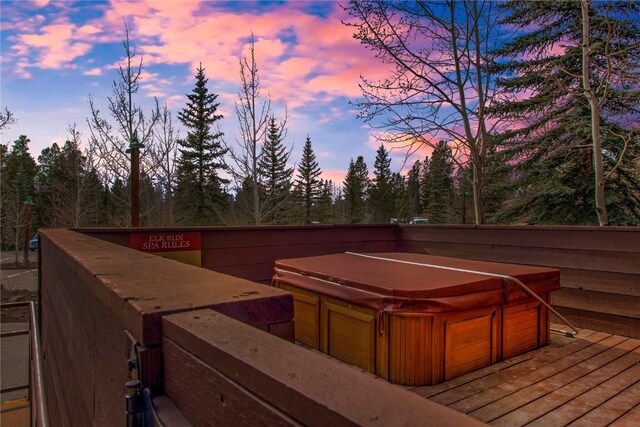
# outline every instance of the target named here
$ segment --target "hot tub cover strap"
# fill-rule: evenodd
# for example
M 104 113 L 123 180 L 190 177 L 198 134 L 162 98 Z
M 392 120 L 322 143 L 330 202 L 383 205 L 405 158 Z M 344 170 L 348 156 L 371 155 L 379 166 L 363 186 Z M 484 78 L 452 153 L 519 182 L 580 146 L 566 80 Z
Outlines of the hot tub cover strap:
M 486 272 L 439 265 L 424 263 L 381 257 L 373 255 L 350 252 L 345 252 L 345 254 L 384 261 L 421 266 L 460 272 L 478 274 L 493 277 L 497 277 L 507 281 L 513 282 L 522 288 L 526 292 L 539 302 L 545 306 L 559 318 L 577 334 L 578 330 L 563 316 L 521 281 L 514 277 L 506 275 Z M 508 298 L 508 293 L 505 292 L 505 298 Z

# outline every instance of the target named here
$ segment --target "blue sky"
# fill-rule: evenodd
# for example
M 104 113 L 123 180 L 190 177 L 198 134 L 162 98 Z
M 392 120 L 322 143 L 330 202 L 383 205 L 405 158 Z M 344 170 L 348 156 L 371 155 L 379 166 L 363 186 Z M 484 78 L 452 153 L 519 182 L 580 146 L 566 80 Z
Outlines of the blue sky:
M 69 124 L 75 123 L 86 140 L 88 133 L 85 119 L 89 115 L 88 96 L 93 97 L 99 109 L 104 111 L 113 80 L 117 78 L 115 67 L 123 54 L 124 20 L 129 24 L 131 42 L 144 58 L 145 68 L 143 79 L 136 101 L 140 105 L 150 107 L 155 96 L 162 105 L 165 101 L 174 114 L 174 122 L 184 137 L 175 114 L 186 102 L 185 94 L 193 89 L 195 69 L 202 62 L 212 92 L 219 94 L 220 109 L 225 116 L 221 123 L 228 142 L 232 145 L 237 136 L 237 119 L 233 111 L 239 85 L 239 61 L 252 30 L 256 39 L 256 54 L 264 95 L 271 95 L 276 116 L 284 114 L 286 105 L 289 117 L 289 128 L 286 143 L 295 147 L 291 158 L 297 163 L 308 133 L 325 177 L 341 183 L 350 158 L 363 155 L 371 171 L 378 145 L 370 128 L 358 118 L 350 101 L 359 98 L 359 77 L 382 78 L 386 73 L 383 65 L 353 39 L 352 30 L 341 23 L 346 16 L 339 3 L 331 1 L 248 1 L 226 2 L 196 1 L 35 1 L 1 1 L 1 108 L 7 107 L 15 114 L 17 122 L 1 134 L 2 144 L 9 144 L 23 133 L 31 139 L 31 151 L 34 157 L 53 142 L 64 143 Z M 399 170 L 404 162 L 404 151 L 392 151 L 392 169 Z

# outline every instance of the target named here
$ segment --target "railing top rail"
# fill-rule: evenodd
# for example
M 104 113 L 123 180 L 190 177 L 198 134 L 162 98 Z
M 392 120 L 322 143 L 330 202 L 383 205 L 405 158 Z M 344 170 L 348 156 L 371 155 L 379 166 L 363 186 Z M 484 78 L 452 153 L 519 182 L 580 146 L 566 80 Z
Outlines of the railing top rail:
M 35 416 L 32 416 L 32 424 L 35 426 L 49 427 L 48 411 L 46 407 L 46 397 L 43 378 L 42 367 L 42 357 L 40 347 L 40 336 L 34 302 L 30 300 L 30 327 L 33 332 L 31 336 L 32 356 L 34 364 L 34 377 L 33 375 L 34 387 L 33 393 L 35 396 Z

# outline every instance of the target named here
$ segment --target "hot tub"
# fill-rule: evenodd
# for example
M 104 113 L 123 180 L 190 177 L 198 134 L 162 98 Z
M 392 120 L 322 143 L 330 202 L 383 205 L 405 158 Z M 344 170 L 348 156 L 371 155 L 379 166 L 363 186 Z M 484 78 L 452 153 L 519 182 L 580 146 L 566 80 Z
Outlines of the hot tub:
M 429 385 L 444 381 L 515 355 L 547 344 L 549 339 L 549 317 L 546 307 L 511 280 L 497 275 L 510 276 L 518 280 L 548 304 L 551 291 L 560 289 L 558 269 L 476 261 L 409 253 L 389 253 L 367 254 L 342 253 L 332 255 L 280 260 L 276 262 L 273 285 L 293 293 L 296 340 L 348 363 L 358 366 L 394 383 L 406 385 Z

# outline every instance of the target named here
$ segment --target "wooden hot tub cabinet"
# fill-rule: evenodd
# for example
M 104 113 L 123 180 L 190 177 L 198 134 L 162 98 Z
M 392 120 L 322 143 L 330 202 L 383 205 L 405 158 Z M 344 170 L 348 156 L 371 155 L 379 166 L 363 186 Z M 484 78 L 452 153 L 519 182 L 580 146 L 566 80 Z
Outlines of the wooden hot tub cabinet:
M 474 272 L 508 275 L 517 278 L 548 303 L 551 291 L 559 289 L 559 271 L 555 269 L 485 262 L 407 253 L 357 254 L 344 253 L 331 255 L 277 261 L 273 285 L 293 293 L 296 340 L 346 362 L 367 370 L 394 383 L 413 386 L 435 384 L 549 343 L 549 317 L 546 308 L 511 281 Z M 426 265 L 458 269 L 448 270 Z

